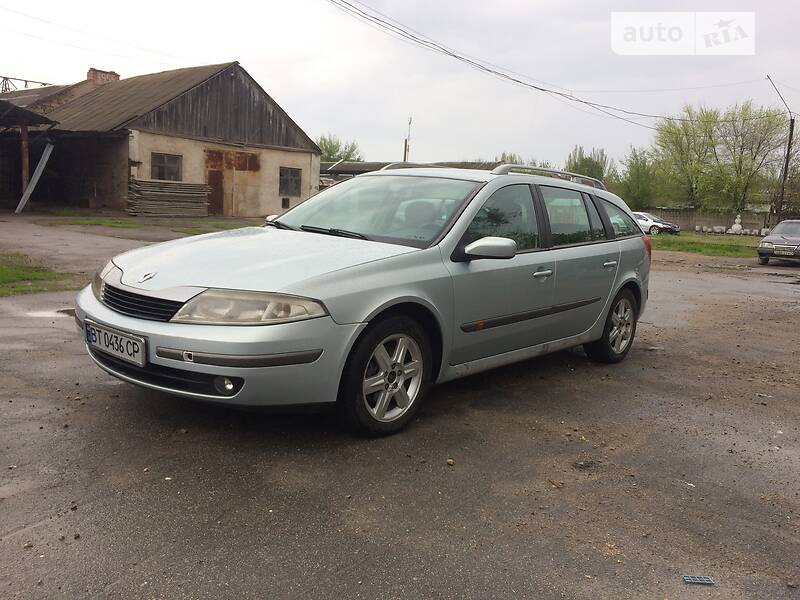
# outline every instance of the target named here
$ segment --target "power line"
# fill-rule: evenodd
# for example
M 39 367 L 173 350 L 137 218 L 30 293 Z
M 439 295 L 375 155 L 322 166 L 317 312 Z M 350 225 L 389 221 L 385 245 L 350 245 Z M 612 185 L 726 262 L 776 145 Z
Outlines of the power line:
M 756 83 L 763 83 L 763 78 L 740 81 L 706 85 L 702 86 L 674 87 L 660 88 L 622 89 L 574 89 L 568 90 L 574 93 L 660 93 L 678 91 L 693 91 L 731 87 Z
M 115 57 L 161 64 L 169 66 L 181 66 L 181 65 L 158 60 L 139 57 L 105 51 L 48 38 L 20 31 L 5 27 L 0 27 L 0 29 L 34 39 L 64 46 L 83 50 Z
M 676 91 L 690 91 L 737 86 L 763 82 L 762 78 L 741 81 L 729 82 L 699 86 L 658 88 L 620 89 L 574 89 L 543 80 L 537 79 L 525 74 L 508 69 L 483 59 L 484 64 L 497 68 L 532 81 L 568 92 L 575 93 L 658 93 Z M 372 11 L 372 12 L 422 38 L 428 37 L 423 33 L 397 21 L 390 16 L 358 0 L 349 0 L 352 2 Z M 465 53 L 461 53 L 465 56 L 474 60 L 478 59 Z
M 411 42 L 435 52 L 449 56 L 487 74 L 501 78 L 522 86 L 554 96 L 559 96 L 571 102 L 583 104 L 620 120 L 642 127 L 653 129 L 655 128 L 631 120 L 614 113 L 618 112 L 634 117 L 640 117 L 673 121 L 695 122 L 696 119 L 653 114 L 640 112 L 587 100 L 566 92 L 562 92 L 526 81 L 519 78 L 531 79 L 518 73 L 516 78 L 510 70 L 501 67 L 493 68 L 485 61 L 473 58 L 443 45 L 431 38 L 408 28 L 397 21 L 388 17 L 384 20 L 372 13 L 381 14 L 362 2 L 355 0 L 362 8 L 346 0 L 326 0 L 356 19 L 373 24 L 394 37 L 400 36 Z M 765 118 L 770 115 L 759 115 L 738 120 L 724 120 L 718 122 L 737 122 Z M 552 87 L 562 87 L 549 84 Z
M 444 54 L 462 62 L 487 74 L 510 81 L 516 84 L 550 94 L 554 97 L 559 96 L 571 101 L 581 103 L 614 118 L 648 129 L 656 129 L 650 126 L 642 124 L 612 113 L 603 107 L 587 101 L 574 97 L 569 94 L 559 92 L 529 83 L 487 66 L 478 61 L 467 57 L 447 48 L 432 40 L 425 40 L 407 32 L 401 27 L 386 22 L 373 16 L 344 0 L 326 0 L 362 21 L 366 20 L 375 24 L 382 29 L 392 34 L 400 35 L 404 38 L 438 53 Z
M 109 41 L 119 45 L 125 46 L 153 54 L 157 54 L 162 56 L 184 60 L 188 60 L 188 58 L 156 50 L 153 50 L 127 42 L 122 41 L 117 38 L 102 35 L 59 23 L 14 9 L 3 6 L 0 6 L 1 10 L 27 18 L 67 30 L 106 41 Z
M 772 79 L 773 82 L 783 87 L 796 92 L 800 92 L 800 88 L 794 87 L 779 81 Z

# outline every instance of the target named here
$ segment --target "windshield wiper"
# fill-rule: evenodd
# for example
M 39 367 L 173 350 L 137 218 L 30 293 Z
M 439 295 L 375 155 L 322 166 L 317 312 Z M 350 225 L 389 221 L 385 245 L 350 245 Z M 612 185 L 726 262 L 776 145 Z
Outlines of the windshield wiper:
M 304 231 L 315 233 L 319 233 L 338 236 L 341 237 L 346 237 L 358 239 L 369 240 L 369 238 L 365 235 L 357 232 L 335 228 L 327 228 L 308 225 L 301 225 L 300 229 Z
M 277 220 L 273 220 L 271 221 L 265 221 L 264 226 L 271 226 L 275 227 L 279 229 L 291 230 L 295 230 L 295 228 L 289 225 Z

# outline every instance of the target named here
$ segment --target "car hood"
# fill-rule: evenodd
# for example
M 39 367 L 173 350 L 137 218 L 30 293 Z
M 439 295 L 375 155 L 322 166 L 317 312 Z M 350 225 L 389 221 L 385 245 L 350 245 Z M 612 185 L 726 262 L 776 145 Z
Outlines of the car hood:
M 415 251 L 412 247 L 312 233 L 271 228 L 251 227 L 190 237 L 136 249 L 115 257 L 114 262 L 123 272 L 121 282 L 129 286 L 146 290 L 160 290 L 174 287 L 189 286 L 283 292 L 289 292 L 294 284 L 319 276 L 365 263 Z M 150 272 L 156 274 L 142 283 L 138 281 Z
M 762 239 L 762 242 L 768 242 L 773 244 L 788 245 L 800 245 L 800 236 L 792 235 L 770 234 Z

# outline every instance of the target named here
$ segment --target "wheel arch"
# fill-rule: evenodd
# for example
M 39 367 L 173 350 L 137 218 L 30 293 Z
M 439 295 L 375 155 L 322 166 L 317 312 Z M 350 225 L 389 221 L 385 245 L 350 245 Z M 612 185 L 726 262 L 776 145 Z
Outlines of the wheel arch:
M 633 294 L 637 304 L 637 315 L 641 313 L 642 307 L 642 290 L 640 284 L 637 280 L 632 278 L 627 280 L 620 286 L 615 295 L 625 289 L 629 289 Z
M 400 315 L 412 318 L 419 322 L 428 335 L 433 355 L 432 360 L 435 369 L 433 379 L 434 383 L 440 374 L 445 348 L 444 329 L 441 316 L 433 306 L 418 298 L 398 298 L 391 302 L 374 309 L 365 320 L 371 325 L 390 317 Z M 369 328 L 369 325 L 358 337 L 352 347 L 355 347 Z

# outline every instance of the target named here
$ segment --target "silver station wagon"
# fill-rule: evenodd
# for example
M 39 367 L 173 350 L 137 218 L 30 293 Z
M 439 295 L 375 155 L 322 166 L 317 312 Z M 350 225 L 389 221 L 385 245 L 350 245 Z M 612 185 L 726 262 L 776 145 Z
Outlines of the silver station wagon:
M 629 351 L 648 295 L 650 245 L 625 203 L 589 177 L 554 172 L 536 176 L 519 172 L 524 168 L 507 164 L 490 171 L 396 166 L 336 184 L 276 218 L 269 217 L 265 225 L 186 238 L 136 249 L 113 258 L 77 297 L 76 319 L 93 362 L 115 377 L 140 386 L 206 401 L 253 406 L 335 405 L 347 423 L 365 435 L 394 433 L 414 419 L 432 385 L 580 344 L 590 358 L 609 363 L 621 361 Z

